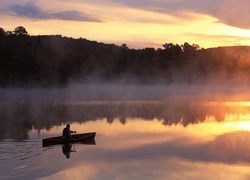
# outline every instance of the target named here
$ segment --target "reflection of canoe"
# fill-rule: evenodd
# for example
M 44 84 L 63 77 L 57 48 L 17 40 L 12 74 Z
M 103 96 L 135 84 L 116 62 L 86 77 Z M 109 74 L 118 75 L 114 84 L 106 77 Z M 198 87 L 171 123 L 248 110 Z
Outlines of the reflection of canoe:
M 86 144 L 95 144 L 94 137 L 95 139 L 96 132 L 92 132 L 88 133 L 78 134 L 72 135 L 73 139 L 73 140 L 68 139 L 61 136 L 54 137 L 50 138 L 47 138 L 43 139 L 43 147 L 51 145 L 62 144 L 74 143 L 79 142 Z

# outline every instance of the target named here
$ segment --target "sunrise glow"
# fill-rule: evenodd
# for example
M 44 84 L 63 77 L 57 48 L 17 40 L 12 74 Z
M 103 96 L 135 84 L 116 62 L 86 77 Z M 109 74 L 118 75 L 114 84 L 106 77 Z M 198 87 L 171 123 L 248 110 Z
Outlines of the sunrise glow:
M 0 12 L 2 18 L 0 20 L 1 25 L 4 30 L 11 30 L 20 25 L 24 26 L 30 35 L 49 35 L 60 34 L 67 37 L 80 38 L 80 37 L 106 43 L 113 43 L 119 45 L 126 43 L 130 48 L 161 47 L 166 43 L 173 43 L 182 44 L 186 42 L 198 44 L 205 48 L 221 46 L 246 45 L 250 45 L 250 31 L 247 25 L 247 19 L 241 18 L 239 22 L 238 14 L 248 15 L 249 11 L 247 2 L 241 3 L 241 0 L 237 4 L 238 7 L 235 10 L 235 3 L 225 2 L 212 2 L 208 4 L 204 1 L 201 2 L 197 0 L 188 3 L 180 1 L 148 1 L 147 3 L 143 1 L 139 2 L 115 1 L 111 0 L 107 1 L 86 1 L 82 2 L 74 1 L 67 2 L 61 1 L 43 1 L 39 0 L 35 1 L 22 0 L 17 2 L 4 0 L 0 2 L 1 7 Z M 239 12 L 229 13 L 232 9 Z M 215 13 L 214 8 L 220 13 Z M 227 3 L 226 9 L 223 3 Z

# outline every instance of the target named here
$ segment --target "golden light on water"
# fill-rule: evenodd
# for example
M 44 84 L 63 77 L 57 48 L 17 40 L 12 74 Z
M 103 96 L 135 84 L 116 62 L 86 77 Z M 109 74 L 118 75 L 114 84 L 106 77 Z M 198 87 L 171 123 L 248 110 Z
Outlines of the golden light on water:
M 215 139 L 218 137 L 222 137 L 226 134 L 236 133 L 243 130 L 249 131 L 250 124 L 247 120 L 250 116 L 249 114 L 240 115 L 240 119 L 236 120 L 234 115 L 227 114 L 224 122 L 219 123 L 215 121 L 215 117 L 207 117 L 205 122 L 191 125 L 184 127 L 182 125 L 166 126 L 162 126 L 162 120 L 155 119 L 151 121 L 145 121 L 145 119 L 135 118 L 134 119 L 128 118 L 126 124 L 122 124 L 119 118 L 115 118 L 112 124 L 105 123 L 106 119 L 100 119 L 94 122 L 81 124 L 76 123 L 72 123 L 72 127 L 78 131 L 85 131 L 89 129 L 93 129 L 97 131 L 97 138 L 96 136 L 97 147 L 104 149 L 106 151 L 110 150 L 114 153 L 123 152 L 129 151 L 133 153 L 135 152 L 130 150 L 142 146 L 148 147 L 159 144 L 165 144 L 173 142 L 179 143 L 182 148 L 188 147 L 192 149 L 192 147 L 198 144 L 206 147 L 206 151 L 203 155 L 215 156 L 222 160 L 220 157 L 227 153 L 230 155 L 231 150 L 226 148 L 217 149 L 222 142 L 223 146 L 229 144 L 232 149 L 237 149 L 237 140 L 230 136 L 226 136 L 225 144 L 221 141 Z M 200 177 L 210 178 L 210 179 L 227 177 L 229 172 L 232 178 L 241 179 L 242 177 L 241 173 L 248 174 L 248 167 L 240 164 L 236 164 L 230 165 L 211 161 L 205 162 L 199 160 L 194 162 L 182 157 L 170 157 L 167 155 L 171 148 L 169 149 L 164 149 L 166 155 L 150 163 L 147 163 L 139 170 L 145 173 L 150 169 L 152 169 L 149 173 L 154 173 L 167 179 L 171 177 L 174 179 L 179 176 L 176 174 L 175 169 L 181 169 L 182 176 L 189 177 Z M 97 176 L 99 168 L 109 173 L 116 172 L 118 177 L 122 177 L 122 172 L 126 169 L 130 169 L 130 170 L 139 168 L 144 161 L 137 158 L 119 161 L 111 161 L 108 167 L 105 164 L 105 158 L 95 158 L 93 162 L 86 157 L 84 166 L 81 162 L 76 161 L 75 165 L 72 165 L 72 169 L 66 169 L 55 174 L 49 177 L 59 178 L 60 177 L 70 177 L 69 172 L 74 172 L 72 177 L 81 179 L 84 172 L 85 177 Z M 76 146 L 77 152 L 82 151 L 91 150 L 88 148 L 83 148 L 80 146 Z M 166 172 L 166 164 L 172 164 L 168 169 L 168 174 L 166 175 L 162 172 Z M 77 154 L 73 154 L 71 158 L 77 157 Z M 152 161 L 149 156 L 147 160 Z M 245 106 L 245 103 L 238 103 Z M 217 169 L 224 169 L 221 172 Z M 203 153 L 201 150 L 197 152 Z M 246 137 L 242 136 L 243 140 Z M 230 145 L 236 145 L 233 147 Z
M 230 127 L 236 129 L 234 130 L 245 131 L 250 131 L 250 120 L 248 121 L 244 121 L 236 122 L 232 123 L 234 122 L 226 124 L 227 127 Z
M 219 122 L 217 121 L 215 116 L 207 116 L 204 122 L 195 124 L 191 124 L 186 127 L 180 124 L 168 126 L 163 125 L 163 119 L 153 119 L 146 121 L 144 119 L 136 118 L 130 118 L 124 119 L 124 125 L 121 118 L 114 118 L 110 124 L 107 119 L 100 119 L 95 121 L 95 122 L 79 124 L 80 123 L 73 123 L 71 127 L 72 129 L 77 131 L 77 132 L 96 131 L 107 137 L 118 136 L 123 133 L 127 134 L 132 132 L 141 133 L 152 133 L 159 134 L 157 141 L 165 139 L 165 140 L 169 140 L 169 138 L 161 136 L 161 135 L 173 132 L 174 133 L 179 132 L 183 135 L 184 134 L 198 136 L 204 136 L 205 139 L 210 139 L 214 136 L 228 132 L 243 130 L 250 131 L 250 115 L 245 110 L 241 110 L 241 108 L 246 108 L 250 106 L 250 101 L 229 101 L 225 102 L 209 102 L 204 105 L 211 106 L 218 106 L 220 113 L 225 114 L 223 121 Z M 50 131 L 46 132 L 46 134 L 53 134 L 51 133 L 61 134 L 61 131 L 64 125 L 55 127 Z M 229 113 L 223 111 L 226 111 L 225 107 L 238 110 L 238 112 L 231 110 L 233 111 Z M 96 104 L 104 104 L 109 102 L 99 102 Z M 114 104 L 119 104 L 120 106 L 121 102 L 114 102 Z M 142 102 L 132 102 L 140 105 Z M 154 103 L 158 104 L 160 102 L 149 102 L 154 104 Z M 133 103 L 131 102 L 127 102 L 128 104 Z
M 235 102 L 231 101 L 233 102 L 224 102 L 224 105 L 227 106 L 233 106 L 237 107 L 244 106 L 250 106 L 250 102 L 248 101 L 243 101 Z
M 73 148 L 77 152 L 72 152 L 69 159 L 65 158 L 61 145 L 46 149 L 41 157 L 37 162 L 43 162 L 45 168 L 55 168 L 52 174 L 47 175 L 44 179 L 72 178 L 79 179 L 86 178 L 103 179 L 103 173 L 112 177 L 119 177 L 119 179 L 142 179 L 143 175 L 136 178 L 134 175 L 147 173 L 156 179 L 160 177 L 164 179 L 180 179 L 180 177 L 195 179 L 228 179 L 228 177 L 236 179 L 242 179 L 243 175 L 248 175 L 250 158 L 249 154 L 250 148 L 250 101 L 235 101 L 231 100 L 225 101 L 214 101 L 203 103 L 203 101 L 192 101 L 185 103 L 180 103 L 177 99 L 175 102 L 143 101 L 111 101 L 71 102 L 60 104 L 64 113 L 67 108 L 66 120 L 52 126 L 48 126 L 50 129 L 40 131 L 42 138 L 61 135 L 62 130 L 68 122 L 71 124 L 71 130 L 75 130 L 79 133 L 90 132 L 92 131 L 97 132 L 95 140 L 96 144 L 92 145 L 75 144 Z M 129 172 L 134 171 L 131 177 L 123 176 L 124 172 Z M 47 159 L 52 159 L 57 161 L 57 168 Z M 53 116 L 48 119 L 63 118 L 60 116 Z M 93 110 L 93 114 L 88 112 Z M 223 169 L 223 171 L 218 171 L 218 169 Z M 74 176 L 69 174 L 73 172 Z M 65 162 L 70 163 L 68 166 Z M 35 130 L 33 130 L 35 136 Z

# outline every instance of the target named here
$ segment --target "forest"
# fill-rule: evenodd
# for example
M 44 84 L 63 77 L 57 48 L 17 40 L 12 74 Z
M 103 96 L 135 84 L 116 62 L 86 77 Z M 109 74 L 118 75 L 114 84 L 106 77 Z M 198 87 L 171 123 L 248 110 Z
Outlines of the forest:
M 115 82 L 152 84 L 152 83 L 175 84 L 193 84 L 224 83 L 246 83 L 250 74 L 250 47 L 244 46 L 220 47 L 205 49 L 196 44 L 190 44 L 186 42 L 182 45 L 170 43 L 163 44 L 162 48 L 157 49 L 149 47 L 141 49 L 131 49 L 125 43 L 119 46 L 114 44 L 106 44 L 81 38 L 76 39 L 59 35 L 44 35 L 30 36 L 24 26 L 18 26 L 12 31 L 7 31 L 0 27 L 0 87 L 12 87 L 23 86 L 27 87 L 40 86 L 44 87 L 57 86 L 64 86 L 72 82 L 83 83 L 102 82 L 106 82 L 110 81 Z

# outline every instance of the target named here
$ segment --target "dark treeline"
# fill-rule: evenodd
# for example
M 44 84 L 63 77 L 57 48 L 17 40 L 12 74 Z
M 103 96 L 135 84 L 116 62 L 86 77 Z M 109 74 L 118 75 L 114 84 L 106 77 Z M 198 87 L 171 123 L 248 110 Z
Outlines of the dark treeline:
M 229 47 L 209 49 L 204 49 L 195 44 L 191 45 L 188 42 L 181 45 L 169 43 L 164 44 L 162 49 L 147 48 L 141 49 L 131 49 L 125 44 L 119 46 L 112 44 L 99 43 L 95 41 L 90 41 L 82 38 L 76 39 L 60 36 L 62 35 L 48 35 L 30 36 L 24 27 L 20 26 L 11 31 L 6 31 L 0 27 L 0 86 L 39 86 L 37 85 L 45 86 L 64 85 L 72 81 L 91 82 L 117 80 L 122 80 L 128 82 L 153 83 L 161 82 L 162 83 L 199 83 L 201 84 L 213 82 L 230 81 L 238 82 L 246 79 L 250 73 L 250 60 L 249 47 Z

